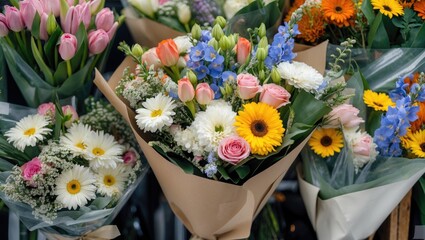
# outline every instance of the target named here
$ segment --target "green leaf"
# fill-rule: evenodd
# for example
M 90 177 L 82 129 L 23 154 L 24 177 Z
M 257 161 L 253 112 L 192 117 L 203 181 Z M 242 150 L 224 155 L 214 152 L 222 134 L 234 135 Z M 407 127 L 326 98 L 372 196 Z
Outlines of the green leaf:
M 45 79 L 50 85 L 54 86 L 54 79 L 52 73 L 50 69 L 45 63 L 39 51 L 35 42 L 34 37 L 31 37 L 31 44 L 32 52 L 37 63 L 44 75 Z
M 332 110 L 322 101 L 318 100 L 311 94 L 301 90 L 298 95 L 293 102 L 292 107 L 295 113 L 294 120 L 295 123 L 302 123 L 308 125 L 315 125 L 323 116 Z
M 249 166 L 245 165 L 241 166 L 237 168 L 235 169 L 237 170 L 235 170 L 238 175 L 240 179 L 243 179 L 249 175 L 250 171 L 250 170 Z
M 194 174 L 195 170 L 194 171 L 194 166 L 189 162 L 176 155 L 177 156 L 174 156 L 165 152 L 159 145 L 155 145 L 155 143 L 152 147 L 160 154 L 174 164 L 180 167 L 185 173 L 190 174 Z
M 301 123 L 296 123 L 292 125 L 292 126 L 287 132 L 284 137 L 282 146 L 279 148 L 283 149 L 283 148 L 291 145 L 297 140 L 301 137 L 305 137 L 305 135 L 311 131 L 313 127 L 312 125 L 309 125 Z
M 160 15 L 157 19 L 157 21 L 171 28 L 181 32 L 186 32 L 185 28 L 177 19 L 169 17 L 161 16 Z
M 77 51 L 72 59 L 70 60 L 72 68 L 72 72 L 74 72 L 81 68 L 81 64 L 86 64 L 81 62 L 86 60 L 88 56 L 88 41 L 87 32 L 83 23 L 82 22 L 79 26 L 77 33 L 75 35 L 77 39 Z
M 416 35 L 413 39 L 411 44 L 410 45 L 411 48 L 424 48 L 425 46 L 425 21 L 420 28 Z
M 56 85 L 60 86 L 62 84 L 66 81 L 68 77 L 67 70 L 67 66 L 66 61 L 63 61 L 59 63 L 56 70 L 54 74 L 54 78 L 56 82 Z
M 35 37 L 39 39 L 40 37 L 40 26 L 41 20 L 40 15 L 36 12 L 34 17 L 31 30 L 31 34 Z
M 54 32 L 50 35 L 48 40 L 45 42 L 44 47 L 44 53 L 51 67 L 53 68 L 55 67 L 54 64 L 55 62 L 54 57 L 55 51 L 57 51 L 56 47 L 60 37 L 62 33 L 62 31 L 60 27 L 57 27 Z
M 362 3 L 361 10 L 366 18 L 369 25 L 371 25 L 374 21 L 375 17 L 375 13 L 374 12 L 373 7 L 370 0 L 364 0 Z
M 377 111 L 371 110 L 368 116 L 366 127 L 366 131 L 372 136 L 374 135 L 375 130 L 379 128 L 381 124 L 381 117 L 383 114 L 383 112 L 379 111 Z
M 25 153 L 24 153 L 18 150 L 12 145 L 1 135 L 0 136 L 0 157 L 7 160 L 12 164 L 18 164 L 19 166 L 23 164 L 31 159 L 32 158 Z
M 382 20 L 383 17 L 381 13 L 378 13 L 371 26 L 369 31 L 368 38 L 369 48 L 380 49 L 390 48 L 390 44 L 388 36 L 384 26 L 383 19 Z
M 16 165 L 12 164 L 9 162 L 5 160 L 0 158 L 0 171 L 11 171 L 13 167 L 14 166 Z
M 231 179 L 225 168 L 222 166 L 218 166 L 217 169 L 218 171 L 225 180 L 227 180 Z

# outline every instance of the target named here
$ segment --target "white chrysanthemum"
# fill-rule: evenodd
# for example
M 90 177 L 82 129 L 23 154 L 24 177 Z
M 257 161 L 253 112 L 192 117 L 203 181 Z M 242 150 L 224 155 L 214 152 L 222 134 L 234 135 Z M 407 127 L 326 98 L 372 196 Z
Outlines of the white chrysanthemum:
M 124 147 L 116 142 L 113 136 L 106 134 L 102 131 L 97 132 L 91 132 L 87 137 L 86 142 L 86 150 L 85 154 L 89 161 L 91 167 L 96 169 L 100 167 L 110 167 L 115 168 L 119 162 L 123 162 L 121 156 L 124 150 Z
M 179 129 L 172 133 L 176 142 L 176 144 L 182 147 L 182 149 L 190 153 L 193 153 L 194 156 L 202 156 L 204 152 L 204 148 L 199 144 L 198 135 L 194 129 L 193 127 L 189 127 L 184 130 Z
M 25 147 L 30 146 L 36 146 L 37 141 L 43 141 L 46 135 L 48 135 L 52 130 L 46 127 L 49 123 L 45 117 L 41 115 L 35 114 L 36 115 L 31 115 L 23 118 L 18 122 L 16 126 L 12 128 L 3 135 L 7 137 L 8 142 L 14 144 L 12 145 L 21 151 L 24 151 Z
M 56 200 L 64 205 L 65 208 L 72 209 L 76 209 L 87 204 L 89 200 L 96 198 L 96 193 L 95 195 L 96 188 L 94 184 L 95 180 L 94 176 L 89 169 L 79 165 L 76 165 L 71 169 L 62 173 L 56 180 L 56 187 L 55 194 L 58 195 Z
M 74 124 L 69 128 L 67 133 L 60 138 L 60 144 L 69 149 L 75 153 L 80 155 L 85 153 L 87 136 L 92 132 L 89 126 L 81 123 L 77 124 Z
M 217 101 L 207 107 L 206 111 L 197 113 L 194 121 L 192 124 L 195 133 L 196 133 L 199 140 L 199 145 L 203 147 L 205 151 L 209 152 L 212 151 L 216 151 L 219 143 L 222 139 L 229 136 L 234 134 L 235 130 L 234 125 L 236 113 L 232 109 L 230 105 L 224 102 L 217 102 Z
M 176 106 L 173 101 L 171 97 L 162 94 L 158 94 L 156 97 L 148 99 L 142 104 L 144 108 L 140 108 L 136 110 L 137 114 L 136 117 L 136 121 L 139 128 L 145 131 L 154 132 L 160 130 L 165 126 L 170 126 L 173 121 L 172 116 L 176 114 L 173 110 Z
M 126 166 L 122 164 L 118 164 L 116 168 L 108 168 L 102 167 L 96 170 L 97 171 L 96 176 L 96 184 L 98 188 L 98 193 L 103 194 L 101 195 L 112 197 L 112 196 L 116 197 L 120 197 L 124 191 L 125 183 L 127 179 L 128 173 Z
M 294 86 L 295 88 L 302 89 L 309 92 L 316 90 L 321 86 L 324 80 L 323 76 L 317 70 L 310 66 L 302 62 L 293 61 L 292 63 L 284 62 L 280 63 L 277 67 L 278 71 L 283 79 L 287 81 L 287 83 Z

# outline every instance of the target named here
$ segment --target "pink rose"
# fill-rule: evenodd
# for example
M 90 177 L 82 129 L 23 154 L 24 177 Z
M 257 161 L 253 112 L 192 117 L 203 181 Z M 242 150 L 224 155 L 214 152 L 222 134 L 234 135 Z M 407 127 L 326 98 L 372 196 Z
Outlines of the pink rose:
M 69 117 L 69 121 L 68 119 L 64 124 L 65 126 L 69 128 L 72 124 L 74 122 L 79 119 L 79 117 L 75 109 L 75 108 L 70 105 L 66 105 L 62 107 L 62 111 L 64 115 L 64 117 Z
M 369 157 L 371 153 L 372 147 L 374 150 L 374 144 L 373 139 L 369 134 L 365 133 L 362 134 L 356 138 L 354 140 L 352 147 L 353 152 L 355 155 L 359 155 Z
M 181 101 L 185 103 L 186 102 L 193 100 L 193 99 L 195 96 L 195 91 L 193 86 L 187 77 L 184 77 L 178 81 L 178 96 Z
M 362 118 L 358 117 L 359 111 L 359 109 L 358 109 L 353 106 L 349 104 L 343 104 L 336 107 L 329 113 L 325 117 L 325 126 L 328 127 L 335 128 L 340 127 L 341 123 L 345 128 L 351 129 L 349 128 L 356 128 L 365 121 Z
M 242 160 L 248 157 L 250 153 L 250 147 L 247 141 L 244 139 L 238 136 L 232 136 L 224 138 L 220 142 L 218 148 L 218 155 L 221 159 L 234 165 L 238 163 Z
M 241 99 L 245 99 L 243 100 L 254 98 L 257 93 L 261 91 L 261 88 L 258 78 L 250 74 L 239 74 L 237 77 L 237 82 L 239 95 Z
M 40 105 L 39 106 L 37 109 L 37 113 L 40 115 L 44 116 L 52 120 L 55 118 L 55 105 L 51 102 L 47 103 L 44 103 Z
M 272 84 L 267 84 L 263 85 L 263 88 L 260 97 L 260 102 L 266 103 L 267 104 L 277 109 L 291 102 L 289 100 L 291 96 L 291 95 L 286 89 L 278 85 L 271 83 Z
M 215 95 L 213 90 L 211 88 L 208 83 L 201 83 L 197 85 L 196 90 L 196 99 L 199 104 L 204 105 L 208 104 L 213 100 Z
M 42 168 L 40 159 L 37 156 L 30 161 L 21 166 L 21 175 L 25 181 L 30 182 L 30 185 L 34 183 L 32 183 L 34 175 L 38 174 L 41 170 Z
M 138 153 L 132 148 L 130 148 L 125 152 L 123 156 L 123 160 L 124 164 L 128 165 L 132 167 L 135 165 L 139 157 Z
M 376 149 L 377 145 L 373 141 L 373 139 L 368 133 L 364 132 L 352 132 L 354 133 L 347 132 L 346 136 L 353 154 L 353 162 L 356 171 L 357 171 L 366 164 L 370 161 L 374 161 L 378 153 Z
M 152 66 L 153 65 L 155 69 L 162 67 L 162 64 L 156 52 L 156 48 L 152 48 L 142 54 L 142 61 L 148 68 Z

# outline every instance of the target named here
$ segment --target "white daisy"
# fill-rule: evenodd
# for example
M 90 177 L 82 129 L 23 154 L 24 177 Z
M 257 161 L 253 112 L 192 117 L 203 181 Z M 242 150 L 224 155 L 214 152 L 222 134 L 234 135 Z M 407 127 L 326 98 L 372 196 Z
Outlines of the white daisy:
M 87 204 L 89 200 L 93 199 L 97 196 L 95 194 L 96 188 L 94 184 L 96 180 L 95 179 L 93 174 L 89 170 L 89 169 L 79 165 L 76 165 L 71 169 L 64 172 L 57 178 L 56 183 L 56 187 L 55 194 L 59 196 L 55 199 L 59 202 L 63 204 L 65 208 L 71 209 L 76 209 Z
M 176 114 L 173 110 L 176 106 L 173 101 L 171 97 L 165 96 L 162 94 L 158 94 L 156 97 L 148 99 L 144 102 L 142 104 L 144 108 L 140 108 L 136 110 L 137 114 L 136 117 L 136 121 L 139 128 L 145 131 L 154 132 L 160 130 L 165 126 L 170 126 L 173 121 L 172 116 Z
M 67 133 L 60 138 L 60 144 L 66 147 L 75 153 L 79 155 L 81 155 L 85 153 L 86 145 L 85 143 L 86 139 L 90 132 L 92 132 L 89 126 L 84 124 L 78 123 L 80 124 L 74 124 L 69 128 Z
M 113 136 L 104 133 L 103 131 L 95 132 L 92 131 L 87 137 L 86 142 L 85 140 L 86 148 L 85 155 L 90 163 L 90 167 L 94 168 L 105 167 L 110 167 L 115 168 L 118 162 L 123 162 L 121 156 L 124 150 L 124 147 L 116 142 Z
M 37 141 L 43 141 L 48 134 L 52 131 L 51 129 L 46 127 L 49 123 L 45 117 L 41 115 L 36 114 L 34 115 L 30 115 L 21 119 L 16 126 L 12 128 L 3 135 L 7 137 L 8 142 L 14 144 L 12 145 L 21 151 L 24 151 L 25 147 L 30 146 L 36 146 Z
M 96 176 L 96 184 L 98 188 L 97 192 L 102 195 L 112 197 L 112 196 L 119 197 L 121 196 L 124 190 L 125 184 L 126 178 L 127 180 L 128 172 L 126 166 L 122 165 L 123 164 L 118 164 L 116 168 L 108 168 L 102 167 L 96 170 L 97 171 Z
M 292 85 L 296 88 L 303 89 L 309 92 L 316 90 L 321 86 L 324 80 L 323 76 L 317 70 L 310 66 L 302 62 L 293 61 L 292 63 L 287 62 L 283 62 L 278 65 L 277 69 L 283 79 L 287 81 L 288 84 Z
M 200 145 L 208 152 L 212 151 L 216 151 L 219 143 L 222 139 L 231 135 L 235 133 L 234 123 L 236 114 L 228 103 L 219 101 L 215 101 L 215 102 L 208 106 L 204 112 L 198 112 L 192 124 L 194 131 L 197 135 Z

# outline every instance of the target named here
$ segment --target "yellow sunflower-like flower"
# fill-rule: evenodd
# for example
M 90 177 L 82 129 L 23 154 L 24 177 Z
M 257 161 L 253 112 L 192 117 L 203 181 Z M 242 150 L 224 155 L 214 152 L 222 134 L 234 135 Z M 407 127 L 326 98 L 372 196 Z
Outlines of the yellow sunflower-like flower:
M 343 136 L 339 130 L 332 128 L 317 128 L 313 133 L 308 143 L 312 150 L 317 154 L 323 158 L 333 156 L 336 152 L 340 152 L 340 151 L 344 145 L 343 140 Z
M 371 90 L 366 90 L 365 92 L 364 90 L 363 100 L 364 102 L 367 106 L 372 108 L 377 111 L 387 111 L 389 106 L 395 106 L 395 104 L 387 94 L 374 92 Z
M 256 103 L 254 102 L 243 105 L 243 110 L 239 111 L 235 119 L 235 125 L 237 134 L 248 142 L 251 148 L 251 153 L 265 156 L 269 153 L 274 151 L 276 147 L 281 145 L 285 129 L 284 129 L 282 121 L 278 112 L 276 109 L 264 103 Z
M 411 150 L 412 154 L 413 154 L 417 157 L 421 158 L 425 158 L 425 130 L 421 130 L 414 132 L 410 132 L 404 137 L 409 140 L 407 140 L 404 144 L 407 148 Z
M 343 26 L 349 26 L 350 24 L 349 20 L 353 17 L 355 16 L 355 12 L 356 12 L 355 6 L 352 0 L 322 0 L 322 7 L 323 13 L 325 18 L 329 19 L 331 23 L 335 23 L 336 25 Z
M 371 3 L 373 7 L 373 9 L 375 9 L 379 10 L 382 14 L 387 16 L 391 19 L 394 16 L 400 16 L 404 14 L 403 7 L 397 0 L 372 0 Z

